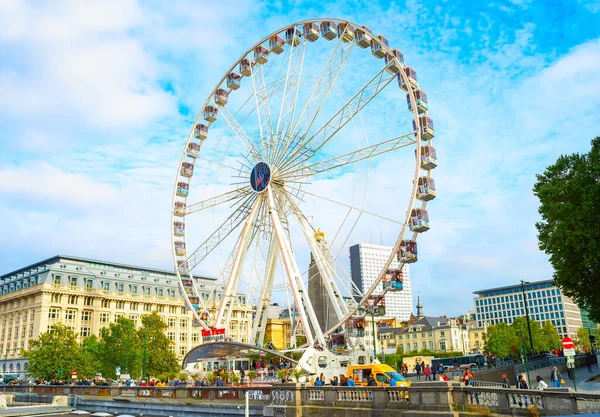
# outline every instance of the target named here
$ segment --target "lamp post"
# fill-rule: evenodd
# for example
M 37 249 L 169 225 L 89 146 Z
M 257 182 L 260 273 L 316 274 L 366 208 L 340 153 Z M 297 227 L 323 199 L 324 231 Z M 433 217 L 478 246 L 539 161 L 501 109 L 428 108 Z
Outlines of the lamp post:
M 364 308 L 359 308 L 359 311 L 364 312 L 370 315 L 371 316 L 372 326 L 373 347 L 373 358 L 376 359 L 376 345 L 377 345 L 376 341 L 375 328 L 374 313 L 374 309 L 371 310 L 373 311 L 370 311 Z
M 528 331 L 530 346 L 530 352 L 533 352 L 534 349 L 532 337 L 530 324 L 530 320 L 528 310 L 528 306 L 525 291 L 525 284 L 529 284 L 523 280 L 521 280 L 521 285 L 523 297 L 524 306 L 525 306 L 526 319 L 527 323 Z

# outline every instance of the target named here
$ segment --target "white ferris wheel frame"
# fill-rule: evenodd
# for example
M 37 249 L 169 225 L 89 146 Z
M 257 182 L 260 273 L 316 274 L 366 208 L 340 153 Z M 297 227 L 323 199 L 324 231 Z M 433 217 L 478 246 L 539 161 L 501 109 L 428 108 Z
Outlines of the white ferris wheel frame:
M 244 59 L 251 57 L 256 48 L 267 43 L 273 36 L 284 35 L 288 29 L 297 29 L 308 24 L 328 22 L 361 30 L 372 39 L 378 39 L 368 28 L 341 19 L 313 19 L 293 23 L 270 34 L 255 44 L 238 59 L 218 82 L 201 109 L 188 136 L 180 161 L 172 199 L 171 228 L 176 221 L 185 222 L 185 216 L 228 202 L 236 209 L 196 250 L 182 258 L 176 254 L 175 241 L 183 242 L 187 250 L 187 232 L 178 239 L 172 231 L 172 254 L 182 296 L 193 313 L 195 323 L 207 330 L 215 327 L 229 329 L 229 324 L 248 247 L 253 238 L 254 226 L 262 204 L 267 207 L 273 235 L 268 251 L 265 277 L 251 332 L 250 344 L 264 340 L 266 325 L 266 311 L 271 299 L 271 291 L 278 260 L 283 265 L 300 324 L 304 331 L 308 345 L 326 347 L 326 337 L 346 323 L 376 290 L 399 252 L 415 202 L 419 176 L 423 169 L 431 179 L 431 169 L 421 168 L 421 139 L 420 116 L 415 93 L 405 72 L 406 64 L 392 55 L 392 50 L 385 42 L 379 42 L 383 52 L 393 58 L 320 128 L 314 134 L 309 132 L 333 87 L 355 42 L 343 40 L 342 33 L 303 109 L 297 109 L 296 105 L 307 39 L 300 35 L 298 45 L 283 43 L 283 48 L 291 47 L 285 80 L 269 86 L 265 82 L 262 65 L 252 66 L 251 77 L 261 142 L 255 145 L 226 106 L 216 104 L 214 98 L 218 90 L 225 87 L 228 75 L 236 70 Z M 332 273 L 328 248 L 314 240 L 315 230 L 292 198 L 293 184 L 288 191 L 284 185 L 272 183 L 260 194 L 247 187 L 240 186 L 230 191 L 184 207 L 183 216 L 174 209 L 176 202 L 187 202 L 187 197 L 177 196 L 178 183 L 185 182 L 190 185 L 192 179 L 181 176 L 183 163 L 195 164 L 196 159 L 207 159 L 201 156 L 190 158 L 187 152 L 190 143 L 199 143 L 200 152 L 205 139 L 195 142 L 194 130 L 209 105 L 214 106 L 246 150 L 248 155 L 248 168 L 267 157 L 274 165 L 270 176 L 285 175 L 284 179 L 296 183 L 319 173 L 345 166 L 408 146 L 415 146 L 415 166 L 409 203 L 400 232 L 390 255 L 374 283 L 355 306 L 351 307 L 345 302 Z M 417 130 L 329 159 L 311 163 L 309 159 L 354 117 L 396 77 L 401 77 L 407 89 Z M 281 219 L 290 213 L 301 228 L 313 254 L 338 322 L 326 329 L 320 327 L 294 255 L 285 225 Z M 193 270 L 215 247 L 241 225 L 242 229 L 230 258 L 232 261 L 223 295 L 210 326 L 206 319 L 210 313 L 196 285 Z M 304 140 L 294 135 L 310 103 L 320 101 Z M 280 109 L 276 123 L 269 107 L 269 90 L 283 91 Z M 192 295 L 199 299 L 198 312 L 193 306 L 183 283 L 184 279 L 192 281 Z M 287 137 L 285 143 L 273 150 L 265 141 L 266 137 Z M 283 118 L 290 114 L 292 123 L 282 135 L 279 130 Z M 217 164 L 237 171 L 242 175 L 249 175 L 245 169 L 229 167 L 213 160 Z M 177 261 L 184 261 L 188 272 L 184 273 Z M 373 213 L 365 212 L 387 220 L 398 222 Z M 421 209 L 426 209 L 427 201 L 422 201 Z M 414 232 L 411 239 L 416 240 L 419 232 Z M 299 67 L 293 64 L 295 59 L 300 61 Z M 301 116 L 295 117 L 297 110 Z

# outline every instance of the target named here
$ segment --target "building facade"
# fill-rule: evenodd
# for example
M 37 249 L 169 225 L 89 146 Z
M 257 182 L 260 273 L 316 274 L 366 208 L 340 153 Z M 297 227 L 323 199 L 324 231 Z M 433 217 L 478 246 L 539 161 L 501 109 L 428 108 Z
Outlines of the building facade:
M 177 276 L 173 272 L 59 255 L 0 276 L 0 355 L 7 373 L 23 373 L 26 361 L 19 352 L 29 348 L 29 341 L 38 337 L 40 333 L 51 331 L 53 325 L 60 322 L 70 327 L 79 335 L 80 341 L 91 335 L 100 335 L 100 330 L 121 317 L 126 317 L 141 325 L 141 316 L 156 311 L 163 317 L 167 326 L 166 334 L 173 343 L 169 349 L 180 358 L 201 342 L 200 328 L 192 326 L 192 312 L 186 309 L 179 292 Z M 238 295 L 238 302 L 234 306 L 229 332 L 238 341 L 247 343 L 250 335 L 253 310 L 247 303 L 245 295 Z M 202 277 L 195 277 L 197 285 L 206 300 L 216 284 L 215 280 Z M 217 299 L 222 292 L 217 288 Z
M 473 292 L 476 296 L 474 301 L 477 327 L 482 328 L 502 322 L 512 324 L 515 318 L 526 316 L 527 307 L 530 319 L 542 323 L 548 321 L 555 325 L 561 337 L 569 336 L 573 337 L 582 325 L 582 312 L 573 300 L 563 294 L 561 290 L 555 285 L 553 280 L 546 280 L 537 282 L 501 287 Z
M 361 243 L 350 247 L 350 254 L 351 276 L 355 285 L 364 293 L 372 286 L 378 277 L 391 253 L 393 248 L 385 246 Z M 405 321 L 409 319 L 413 308 L 412 299 L 412 295 L 409 264 L 405 264 L 403 268 L 403 290 L 396 292 L 387 292 L 385 296 L 386 310 L 385 318 L 396 318 L 401 321 Z M 399 264 L 395 259 L 390 268 L 398 268 Z M 383 292 L 382 284 L 379 284 L 378 294 Z

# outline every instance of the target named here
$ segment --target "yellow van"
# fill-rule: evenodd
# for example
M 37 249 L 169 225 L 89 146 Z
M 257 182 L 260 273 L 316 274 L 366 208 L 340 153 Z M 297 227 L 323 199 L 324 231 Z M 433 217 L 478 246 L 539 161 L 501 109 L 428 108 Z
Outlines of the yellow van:
M 354 380 L 356 386 L 367 386 L 368 376 L 373 375 L 378 386 L 389 386 L 391 377 L 394 376 L 397 382 L 395 386 L 407 387 L 411 385 L 411 381 L 409 381 L 387 364 L 368 364 L 364 365 L 359 365 L 349 366 L 348 371 L 348 378 Z

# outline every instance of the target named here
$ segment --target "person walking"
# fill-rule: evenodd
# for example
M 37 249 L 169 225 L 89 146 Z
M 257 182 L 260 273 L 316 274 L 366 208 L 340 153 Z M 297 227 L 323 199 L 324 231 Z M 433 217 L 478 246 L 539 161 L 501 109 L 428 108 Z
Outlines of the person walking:
M 523 375 L 520 375 L 518 376 L 517 389 L 529 389 L 529 388 L 525 379 Z
M 543 390 L 549 387 L 548 386 L 543 380 L 542 377 L 538 375 L 536 378 L 536 379 L 538 383 L 537 389 L 539 390 Z
M 424 370 L 425 377 L 426 381 L 431 381 L 431 369 L 429 365 L 426 365 L 425 369 Z
M 420 380 L 421 368 L 420 362 L 419 364 L 418 361 L 415 367 L 415 370 L 417 375 L 417 379 Z
M 562 377 L 556 366 L 554 366 L 550 377 L 551 382 L 554 388 L 560 388 L 561 384 Z
M 437 373 L 444 373 L 444 368 L 442 364 L 439 364 L 438 367 L 437 371 L 439 372 Z
M 437 381 L 436 380 L 437 367 L 432 364 L 432 366 L 430 368 L 433 378 L 432 379 L 433 381 Z
M 506 374 L 502 374 L 502 382 L 505 386 L 505 388 L 509 388 L 511 387 L 510 380 L 508 379 Z

